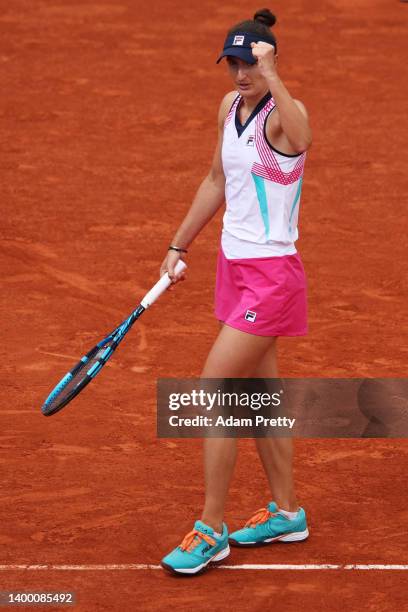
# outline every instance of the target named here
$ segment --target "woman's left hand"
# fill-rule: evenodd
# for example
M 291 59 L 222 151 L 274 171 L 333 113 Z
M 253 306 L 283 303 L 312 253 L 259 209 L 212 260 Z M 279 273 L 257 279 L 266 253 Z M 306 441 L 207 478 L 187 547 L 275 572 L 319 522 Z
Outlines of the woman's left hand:
M 261 41 L 256 43 L 252 42 L 251 44 L 253 56 L 258 60 L 258 66 L 261 73 L 264 77 L 273 76 L 277 74 L 276 66 L 275 47 L 271 44 Z

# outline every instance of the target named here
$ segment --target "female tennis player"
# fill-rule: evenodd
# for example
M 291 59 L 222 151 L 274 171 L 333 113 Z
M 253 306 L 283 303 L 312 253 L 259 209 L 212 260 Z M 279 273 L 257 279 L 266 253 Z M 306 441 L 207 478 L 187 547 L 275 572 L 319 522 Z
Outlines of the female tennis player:
M 307 335 L 307 283 L 301 258 L 295 247 L 300 196 L 306 152 L 312 141 L 307 112 L 303 103 L 292 98 L 277 72 L 277 41 L 270 29 L 277 20 L 268 8 L 254 14 L 254 19 L 241 22 L 229 30 L 219 61 L 225 57 L 234 88 L 221 102 L 218 118 L 218 140 L 211 168 L 199 187 L 190 209 L 175 234 L 160 273 L 168 272 L 174 284 L 185 275 L 175 275 L 174 266 L 180 257 L 184 257 L 191 243 L 226 200 L 226 206 L 217 265 L 215 300 L 215 314 L 222 327 L 210 351 L 201 374 L 202 378 L 278 378 L 276 350 L 278 337 Z M 176 548 L 163 558 L 162 566 L 173 573 L 193 575 L 203 571 L 210 562 L 222 561 L 230 554 L 229 545 L 248 547 L 272 543 L 300 541 L 308 537 L 305 510 L 298 505 L 294 489 L 292 469 L 292 440 L 288 438 L 256 438 L 257 449 L 270 486 L 272 500 L 250 517 L 243 527 L 229 534 L 223 519 L 225 503 L 236 459 L 236 439 L 206 438 L 204 444 L 205 502 L 201 517 Z

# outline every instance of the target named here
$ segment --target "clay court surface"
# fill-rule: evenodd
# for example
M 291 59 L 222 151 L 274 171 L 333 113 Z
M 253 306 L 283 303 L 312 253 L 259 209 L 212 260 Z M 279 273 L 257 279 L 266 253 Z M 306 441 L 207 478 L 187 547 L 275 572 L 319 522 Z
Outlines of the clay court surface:
M 85 352 L 128 314 L 155 281 L 168 244 L 209 166 L 216 140 L 216 116 L 220 99 L 231 87 L 225 64 L 214 64 L 228 26 L 251 16 L 261 5 L 253 2 L 159 2 L 42 0 L 2 0 L 0 15 L 1 276 L 2 358 L 0 552 L 0 590 L 75 590 L 78 611 L 123 610 L 254 610 L 389 611 L 408 609 L 405 570 L 274 570 L 214 569 L 194 580 L 178 580 L 157 569 L 108 569 L 113 564 L 158 564 L 162 556 L 179 543 L 200 513 L 203 495 L 200 440 L 156 439 L 156 379 L 161 376 L 197 377 L 219 327 L 212 313 L 215 267 L 221 220 L 221 212 L 196 241 L 188 257 L 189 278 L 144 314 L 99 378 L 63 412 L 46 420 L 39 408 L 54 384 Z M 297 245 L 308 276 L 310 333 L 307 337 L 280 339 L 280 375 L 290 377 L 401 377 L 406 375 L 407 225 L 404 197 L 408 190 L 406 132 L 408 4 L 385 0 L 277 0 L 269 6 L 278 16 L 279 72 L 292 95 L 307 104 L 315 139 L 307 157 Z M 311 535 L 306 543 L 233 551 L 227 564 L 408 564 L 407 441 L 398 439 L 296 440 L 296 478 L 299 501 L 308 512 Z M 226 521 L 233 530 L 270 499 L 252 440 L 240 440 L 241 451 L 227 509 Z M 48 569 L 15 569 L 29 564 L 46 565 Z M 73 569 L 51 569 L 52 565 L 84 566 Z

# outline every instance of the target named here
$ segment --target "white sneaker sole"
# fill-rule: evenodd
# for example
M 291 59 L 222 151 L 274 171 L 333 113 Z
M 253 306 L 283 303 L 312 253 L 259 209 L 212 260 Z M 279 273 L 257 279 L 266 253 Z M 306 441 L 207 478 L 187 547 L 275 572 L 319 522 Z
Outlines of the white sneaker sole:
M 306 527 L 306 530 L 299 532 L 294 532 L 286 534 L 272 538 L 267 539 L 260 542 L 242 542 L 229 538 L 230 543 L 240 546 L 260 546 L 274 542 L 289 542 L 302 541 L 308 538 L 309 532 Z

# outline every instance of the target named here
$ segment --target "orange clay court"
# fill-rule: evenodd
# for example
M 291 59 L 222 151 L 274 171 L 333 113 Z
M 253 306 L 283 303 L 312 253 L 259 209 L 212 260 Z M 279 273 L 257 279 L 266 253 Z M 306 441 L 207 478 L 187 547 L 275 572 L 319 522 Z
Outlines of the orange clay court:
M 100 377 L 60 414 L 45 420 L 39 407 L 58 380 L 88 350 L 129 313 L 157 279 L 167 246 L 209 167 L 216 140 L 217 108 L 222 97 L 231 87 L 225 66 L 214 64 L 228 27 L 260 8 L 259 3 L 180 2 L 26 0 L 2 1 L 0 14 L 1 144 L 1 239 L 2 395 L 0 445 L 1 451 L 0 590 L 75 591 L 78 611 L 225 610 L 228 601 L 238 610 L 362 610 L 377 612 L 407 609 L 408 513 L 406 480 L 408 447 L 404 439 L 296 439 L 295 476 L 299 501 L 308 511 L 311 536 L 305 543 L 233 551 L 228 566 L 291 564 L 295 569 L 214 569 L 193 580 L 176 579 L 157 568 L 160 560 L 192 526 L 203 501 L 201 441 L 156 439 L 156 382 L 158 377 L 197 377 L 219 327 L 213 313 L 215 270 L 222 211 L 198 238 L 188 256 L 188 279 L 158 301 L 135 326 Z M 394 0 L 276 0 L 268 6 L 278 15 L 279 73 L 293 97 L 303 100 L 309 112 L 314 140 L 307 159 L 297 242 L 309 283 L 309 336 L 279 340 L 279 375 L 286 377 L 402 377 L 406 375 L 407 281 L 406 277 L 407 219 L 403 201 L 408 189 L 406 131 L 408 5 Z M 251 440 L 242 440 L 225 522 L 236 529 L 267 498 L 267 484 Z M 346 570 L 346 564 L 388 565 L 388 570 Z M 320 568 L 301 570 L 299 566 L 316 564 Z

